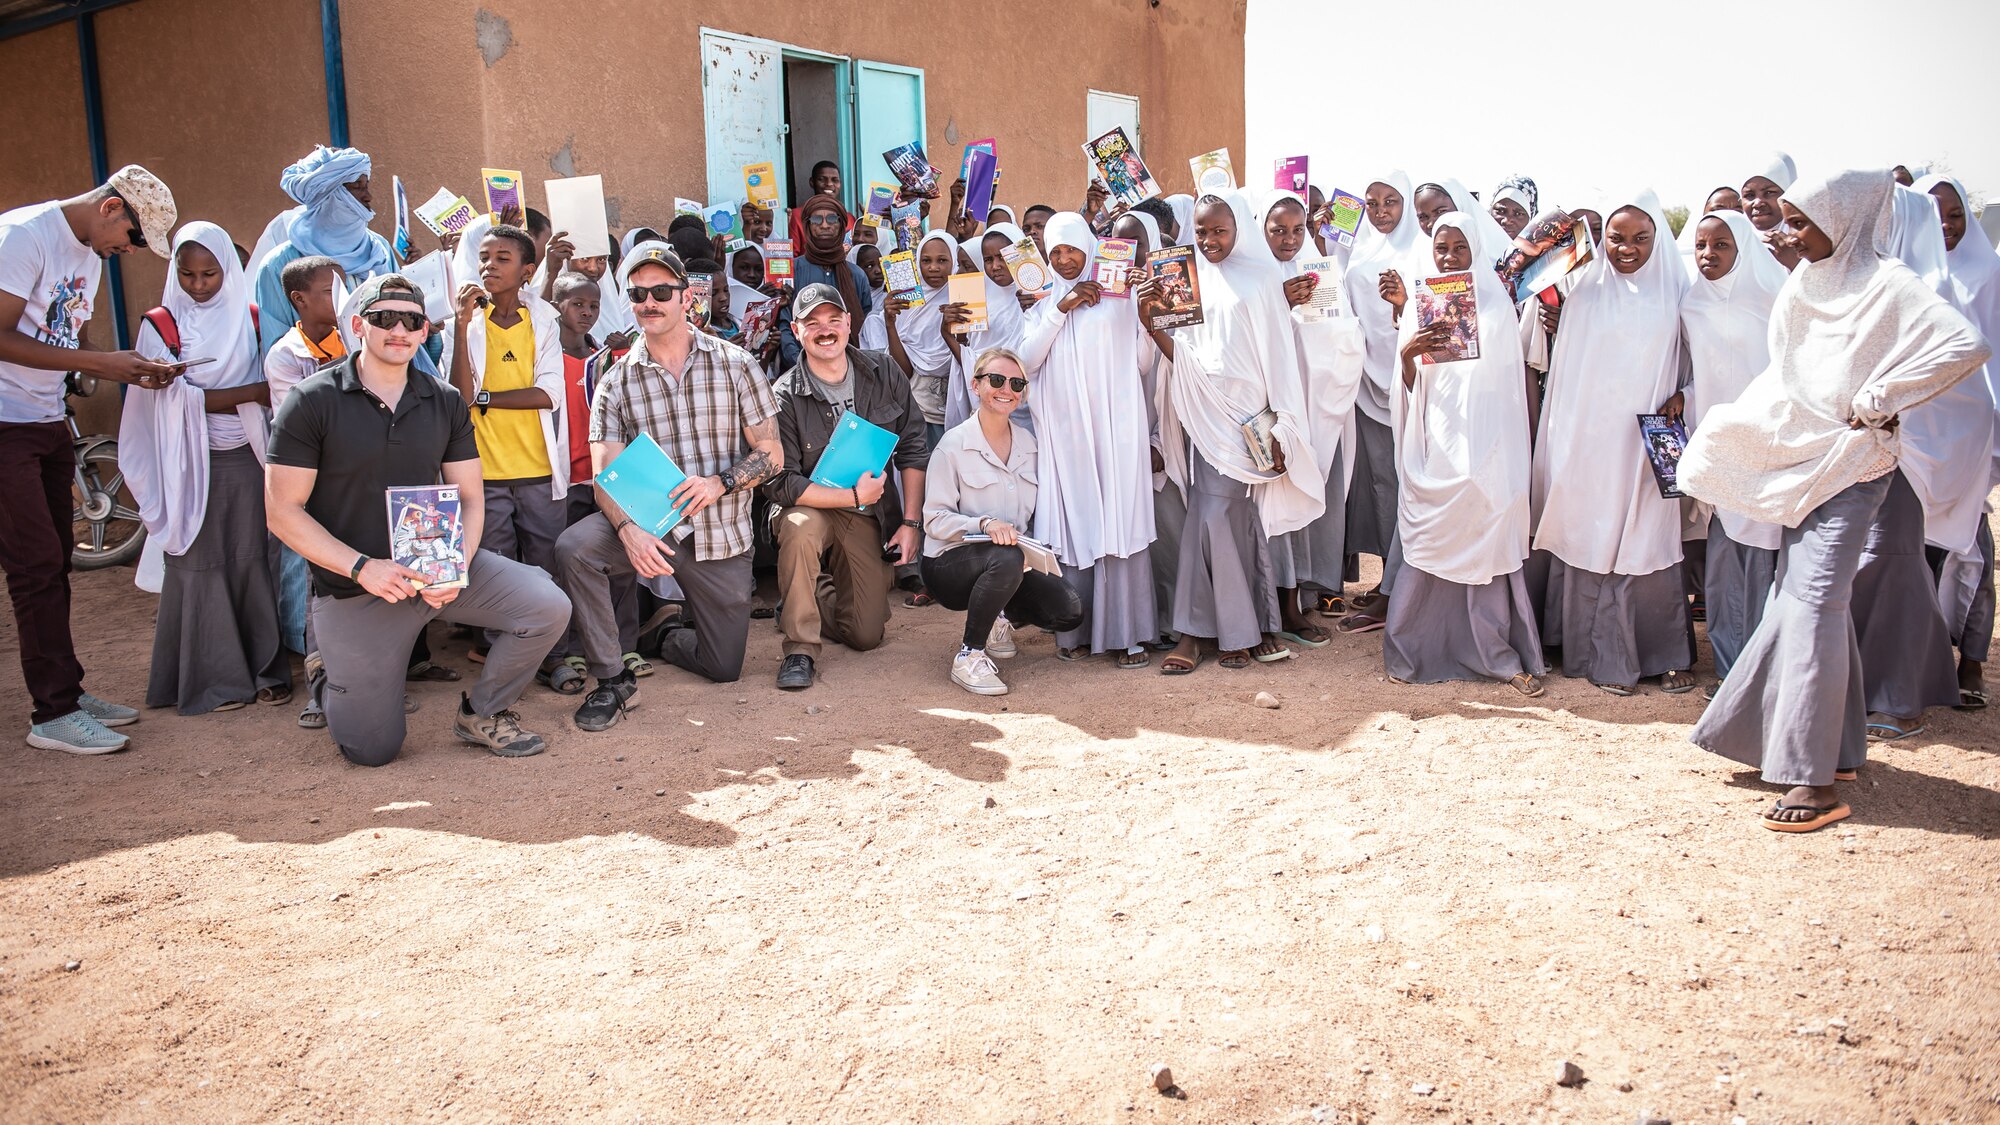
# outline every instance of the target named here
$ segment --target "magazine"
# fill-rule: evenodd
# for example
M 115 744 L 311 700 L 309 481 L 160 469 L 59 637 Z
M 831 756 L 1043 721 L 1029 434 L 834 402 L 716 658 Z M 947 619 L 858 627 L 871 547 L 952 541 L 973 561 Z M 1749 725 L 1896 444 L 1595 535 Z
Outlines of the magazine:
M 1637 419 L 1643 446 L 1662 498 L 1680 498 L 1683 494 L 1677 484 L 1678 465 L 1688 440 L 1682 420 L 1659 414 L 1637 414 Z
M 1060 561 L 1050 546 L 1025 535 L 1017 535 L 1017 544 L 1024 558 L 1024 572 L 1033 571 L 1056 577 L 1061 577 Z M 962 536 L 961 543 L 992 543 L 991 535 L 984 533 L 972 533 Z
M 697 327 L 704 327 L 710 324 L 710 310 L 713 291 L 714 275 L 701 273 L 691 273 L 688 278 L 687 303 L 687 314 L 689 321 Z
M 1301 272 L 1315 278 L 1315 286 L 1308 302 L 1300 307 L 1301 319 L 1307 323 L 1315 323 L 1329 319 L 1349 316 L 1350 312 L 1344 295 L 1342 274 L 1337 263 L 1329 259 L 1315 259 L 1301 262 Z
M 1227 148 L 1222 148 L 1190 159 L 1189 163 L 1197 197 L 1209 194 L 1218 194 L 1236 189 L 1234 169 Z
M 898 251 L 913 251 L 923 236 L 923 221 L 920 202 L 912 202 L 894 206 L 891 211 L 892 227 Z
M 775 210 L 778 198 L 778 183 L 774 162 L 764 161 L 743 166 L 745 198 L 750 203 L 763 210 Z
M 595 476 L 595 481 L 642 530 L 662 538 L 684 520 L 684 504 L 671 500 L 671 493 L 688 478 L 650 435 L 643 432 Z
M 887 298 L 905 300 L 911 308 L 921 307 L 925 302 L 923 281 L 912 250 L 900 250 L 883 257 L 882 264 Z
M 1277 159 L 1274 164 L 1273 186 L 1277 189 L 1291 192 L 1303 199 L 1307 197 L 1309 184 L 1308 173 L 1309 157 L 1301 155 Z
M 415 209 L 416 217 L 439 238 L 462 231 L 476 216 L 475 210 L 464 196 L 454 194 L 442 186 L 435 195 Z
M 1134 269 L 1133 263 L 1136 251 L 1135 240 L 1116 238 L 1098 239 L 1092 277 L 1099 285 L 1103 297 L 1125 299 L 1129 292 L 1129 275 Z
M 760 351 L 767 343 L 778 318 L 784 298 L 773 297 L 754 301 L 746 305 L 740 330 L 739 341 L 744 348 L 754 353 Z
M 458 487 L 449 485 L 393 487 L 386 490 L 390 537 L 390 561 L 423 575 L 423 580 L 411 582 L 417 589 L 462 587 L 467 585 L 467 562 L 464 552 L 464 536 Z
M 963 304 L 972 318 L 967 322 L 952 324 L 951 329 L 954 333 L 985 332 L 988 328 L 988 315 L 985 294 L 986 277 L 982 272 L 954 273 L 949 279 L 946 298 L 948 304 Z
M 1031 238 L 1025 238 L 1004 248 L 1002 254 L 1018 289 L 1038 299 L 1052 288 L 1055 276 Z
M 1192 257 L 1196 250 L 1191 246 L 1171 246 L 1157 250 L 1149 255 L 1146 269 L 1151 277 L 1158 280 L 1163 303 L 1148 316 L 1148 329 L 1158 331 L 1203 323 L 1198 277 Z
M 1480 356 L 1477 301 L 1473 275 L 1469 272 L 1461 271 L 1416 280 L 1411 287 L 1410 302 L 1417 315 L 1418 330 L 1439 322 L 1449 323 L 1451 330 L 1446 344 L 1437 352 L 1424 355 L 1419 363 L 1428 364 L 1476 359 Z
M 765 281 L 766 285 L 791 285 L 794 278 L 794 248 L 788 239 L 765 240 L 762 247 Z
M 522 173 L 517 170 L 482 168 L 481 175 L 487 202 L 487 211 L 497 218 L 510 207 L 521 209 L 525 218 L 525 203 L 522 187 Z
M 1252 462 L 1257 470 L 1264 473 L 1277 473 L 1276 446 L 1274 435 L 1277 416 L 1274 410 L 1268 408 L 1241 425 Z
M 1516 300 L 1524 300 L 1542 293 L 1562 278 L 1592 259 L 1593 251 L 1587 225 L 1558 209 L 1541 212 L 1532 219 L 1497 266 L 1503 281 L 1508 284 Z
M 934 198 L 938 193 L 938 170 L 928 162 L 920 142 L 913 141 L 883 153 L 883 159 L 897 179 L 906 195 L 913 197 Z
M 1159 186 L 1121 126 L 1085 144 L 1083 148 L 1108 192 L 1107 206 L 1130 205 L 1161 194 Z
M 1335 244 L 1351 246 L 1355 243 L 1359 226 L 1365 211 L 1365 200 L 1336 188 L 1316 219 L 1321 225 L 1321 234 L 1331 247 Z

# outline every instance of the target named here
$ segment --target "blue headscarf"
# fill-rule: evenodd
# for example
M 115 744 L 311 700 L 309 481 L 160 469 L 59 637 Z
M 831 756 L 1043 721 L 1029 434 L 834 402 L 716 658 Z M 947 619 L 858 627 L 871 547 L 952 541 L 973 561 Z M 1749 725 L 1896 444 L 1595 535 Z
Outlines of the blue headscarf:
M 329 256 L 341 265 L 353 285 L 374 274 L 392 272 L 394 267 L 386 240 L 367 229 L 373 214 L 347 191 L 345 185 L 371 173 L 371 157 L 355 149 L 317 146 L 312 153 L 284 169 L 279 186 L 305 209 L 291 222 L 290 241 L 302 254 Z

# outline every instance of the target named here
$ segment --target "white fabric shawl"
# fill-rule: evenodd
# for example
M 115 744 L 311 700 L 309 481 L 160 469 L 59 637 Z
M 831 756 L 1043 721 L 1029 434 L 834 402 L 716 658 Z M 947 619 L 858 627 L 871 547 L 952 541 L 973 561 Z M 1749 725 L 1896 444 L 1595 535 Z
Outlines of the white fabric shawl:
M 1726 510 L 1793 528 L 1829 498 L 1855 483 L 1880 460 L 1900 453 L 1899 429 L 1881 429 L 1887 422 L 1978 371 L 1992 351 L 1975 328 L 1910 270 L 1882 253 L 1891 220 L 1893 181 L 1886 170 L 1850 171 L 1803 185 L 1788 198 L 1831 238 L 1835 251 L 1823 261 L 1802 263 L 1781 291 L 1771 316 L 1771 362 L 1736 401 L 1711 408 L 1683 457 L 1678 478 L 1683 490 Z M 1867 428 L 1850 429 L 1850 419 L 1860 419 Z
M 1011 280 L 1003 287 L 987 276 L 984 281 L 988 329 L 966 333 L 961 355 L 960 372 L 952 381 L 947 396 L 946 427 L 950 429 L 974 414 L 970 385 L 971 373 L 979 355 L 990 348 L 1004 348 L 1019 353 L 1026 330 L 1027 313 L 1020 307 L 1017 288 Z M 984 239 L 997 234 L 1011 245 L 1027 236 L 1011 222 L 1002 222 L 991 227 L 975 238 L 970 247 L 980 255 L 976 267 L 984 274 Z M 1023 406 L 1016 412 L 1031 411 L 1031 406 Z
M 1606 225 L 1622 206 L 1639 206 L 1654 222 L 1653 250 L 1643 266 L 1629 276 L 1615 271 L 1607 254 L 1586 265 L 1566 304 L 1555 343 L 1533 462 L 1534 547 L 1551 551 L 1569 566 L 1595 574 L 1646 575 L 1676 563 L 1682 557 L 1679 501 L 1661 497 L 1642 446 L 1636 415 L 1655 412 L 1677 389 L 1681 367 L 1679 306 L 1689 282 L 1664 217 L 1650 191 L 1604 211 Z
M 1928 176 L 1917 181 L 1917 189 L 1927 194 L 1939 183 L 1949 184 L 1958 195 L 1966 210 L 1966 231 L 1958 245 L 1948 252 L 1947 262 L 1953 302 L 1991 344 L 2000 339 L 2000 259 L 1968 202 L 1970 198 L 1961 182 L 1950 177 Z M 1995 448 L 1990 484 L 2000 484 L 2000 419 L 1996 419 Z M 2000 380 L 2000 365 L 1989 361 L 1984 373 L 1991 394 L 1995 380 Z
M 1398 529 L 1405 562 L 1435 577 L 1473 587 L 1519 570 L 1530 549 L 1530 443 L 1516 310 L 1495 272 L 1475 269 L 1481 352 L 1480 359 L 1417 366 L 1415 387 L 1404 392 L 1399 373 L 1393 407 L 1399 485 Z M 1497 257 L 1472 217 L 1455 211 L 1436 220 L 1433 237 L 1448 226 L 1462 231 L 1470 244 L 1475 262 Z M 1404 316 L 1399 333 L 1399 349 L 1416 333 L 1416 315 Z
M 1353 315 L 1307 322 L 1300 309 L 1289 309 L 1298 355 L 1304 416 L 1318 461 L 1316 468 L 1322 485 L 1329 475 L 1346 432 L 1362 380 L 1365 346 L 1360 323 Z M 1306 262 L 1321 260 L 1309 238 L 1289 261 L 1278 261 L 1262 230 L 1271 210 L 1283 201 L 1299 202 L 1295 193 L 1275 189 L 1265 193 L 1253 215 L 1258 235 L 1253 244 L 1261 247 L 1278 270 L 1281 282 L 1301 274 Z
M 1035 424 L 1039 484 L 1034 536 L 1051 545 L 1065 565 L 1086 569 L 1103 557 L 1129 557 L 1148 547 L 1154 539 L 1150 429 L 1143 403 L 1142 369 L 1158 354 L 1129 299 L 1106 298 L 1063 314 L 1059 302 L 1089 277 L 1088 266 L 1072 281 L 1057 275 L 1052 292 L 1025 317 L 1021 355 L 1034 381 L 1029 403 Z M 1066 211 L 1051 218 L 1043 234 L 1047 248 L 1074 247 L 1091 260 L 1096 242 L 1082 216 Z
M 918 284 L 923 290 L 924 304 L 900 312 L 893 326 L 913 369 L 908 373 L 913 381 L 924 378 L 952 380 L 956 365 L 955 357 L 942 335 L 942 309 L 947 300 L 948 286 L 929 287 L 923 280 L 919 269 Z M 927 233 L 916 248 L 916 259 L 921 262 L 923 248 L 933 240 L 943 243 L 953 263 L 952 270 L 957 271 L 957 242 L 941 229 Z
M 1388 425 L 1392 386 L 1398 362 L 1394 308 L 1379 295 L 1379 276 L 1388 269 L 1408 273 L 1408 262 L 1420 252 L 1421 234 L 1415 215 L 1411 180 L 1406 173 L 1398 169 L 1368 184 L 1381 183 L 1394 189 L 1404 201 L 1398 225 L 1385 235 L 1364 219 L 1344 277 L 1351 306 L 1364 333 L 1364 376 L 1356 403 L 1371 420 Z
M 1324 481 L 1314 479 L 1318 463 L 1299 393 L 1298 357 L 1279 274 L 1269 258 L 1254 251 L 1263 241 L 1245 197 L 1234 191 L 1219 196 L 1229 205 L 1237 225 L 1236 244 L 1221 263 L 1195 254 L 1205 322 L 1173 330 L 1174 358 L 1158 408 L 1161 449 L 1169 477 L 1185 491 L 1189 479 L 1188 446 L 1189 440 L 1219 473 L 1247 485 L 1260 513 L 1265 536 L 1278 536 L 1304 527 L 1324 512 Z M 1265 474 L 1254 465 L 1241 426 L 1269 408 L 1277 417 L 1274 435 L 1285 454 L 1285 473 Z
M 121 418 L 119 460 L 149 535 L 167 554 L 180 555 L 189 549 L 204 523 L 209 480 L 209 451 L 249 444 L 261 463 L 264 457 L 269 412 L 260 404 L 241 404 L 234 414 L 208 414 L 204 391 L 244 386 L 264 379 L 251 314 L 252 292 L 226 231 L 211 222 L 192 222 L 182 227 L 173 239 L 167 283 L 160 302 L 174 320 L 181 339 L 180 359 L 212 358 L 214 362 L 189 369 L 180 379 L 160 390 L 127 387 Z M 206 303 L 198 303 L 181 287 L 176 266 L 182 247 L 190 242 L 196 242 L 213 255 L 224 273 L 221 287 Z M 163 341 L 149 326 L 139 333 L 137 350 L 148 358 L 175 362 Z
M 1177 231 L 1176 245 L 1192 245 L 1194 241 L 1193 234 L 1193 216 L 1196 202 L 1193 196 L 1185 194 L 1177 194 L 1166 197 L 1166 201 L 1175 216 Z
M 1750 221 L 1739 212 L 1724 210 L 1691 221 L 1690 230 L 1707 217 L 1725 222 L 1737 250 L 1737 259 L 1724 277 L 1713 282 L 1695 273 L 1681 305 L 1681 323 L 1692 366 L 1693 382 L 1686 390 L 1685 416 L 1691 433 L 1699 431 L 1702 419 L 1713 405 L 1734 401 L 1769 362 L 1768 334 L 1772 305 L 1790 274 L 1773 256 Z M 1747 546 L 1770 550 L 1779 548 L 1782 530 L 1777 524 L 1751 520 L 1732 512 L 1717 512 L 1729 539 Z
M 1960 554 L 1972 553 L 1990 482 L 1994 403 L 1991 388 L 1984 377 L 1965 379 L 1933 399 L 1908 411 L 1902 419 L 1900 466 L 1924 507 L 1927 543 Z M 1925 191 L 1897 185 L 1893 192 L 1891 228 L 1886 253 L 1904 264 L 1964 314 L 1967 310 L 1956 300 L 1936 200 Z

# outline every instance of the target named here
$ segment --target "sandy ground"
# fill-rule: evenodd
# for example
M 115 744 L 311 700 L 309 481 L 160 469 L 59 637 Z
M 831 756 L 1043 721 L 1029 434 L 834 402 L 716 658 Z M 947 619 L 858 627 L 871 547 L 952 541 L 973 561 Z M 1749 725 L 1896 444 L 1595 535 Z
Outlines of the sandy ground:
M 973 698 L 945 680 L 957 615 L 899 607 L 884 651 L 828 654 L 820 687 L 792 696 L 771 687 L 779 640 L 757 622 L 744 683 L 703 685 L 670 668 L 643 682 L 638 714 L 609 734 L 583 735 L 567 725 L 573 701 L 533 688 L 521 711 L 554 745 L 538 759 L 501 761 L 449 738 L 453 685 L 425 685 L 404 759 L 375 772 L 348 766 L 285 707 L 195 718 L 148 711 L 127 754 L 82 760 L 7 742 L 0 791 L 0 1118 L 10 1121 L 1534 1121 L 1963 1122 L 2000 1120 L 2000 771 L 1992 714 L 1934 713 L 1927 734 L 1879 751 L 1850 792 L 1853 820 L 1808 838 L 1772 834 L 1755 823 L 1770 788 L 1683 741 L 1698 696 L 1615 699 L 1560 676 L 1529 706 L 1501 685 L 1401 687 L 1382 679 L 1377 639 L 1347 638 L 1285 664 L 1179 678 L 1057 663 L 1049 637 L 1025 638 L 1007 699 Z M 78 644 L 99 694 L 137 702 L 149 662 L 152 602 L 120 572 L 79 576 Z M 10 619 L 0 622 L 0 728 L 27 725 Z M 1181 1097 L 1151 1090 L 1152 1063 L 1169 1063 Z M 1580 1088 L 1554 1085 L 1563 1060 L 1583 1069 Z

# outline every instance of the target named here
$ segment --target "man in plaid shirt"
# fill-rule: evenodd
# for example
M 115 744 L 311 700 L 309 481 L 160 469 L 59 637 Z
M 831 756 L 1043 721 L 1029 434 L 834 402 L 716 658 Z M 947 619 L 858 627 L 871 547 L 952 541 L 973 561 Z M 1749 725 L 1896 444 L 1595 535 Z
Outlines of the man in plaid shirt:
M 662 658 L 717 683 L 739 678 L 747 644 L 751 591 L 753 491 L 783 466 L 775 396 L 752 356 L 736 346 L 695 330 L 687 319 L 688 270 L 668 244 L 649 240 L 634 247 L 619 273 L 643 336 L 601 379 L 593 402 L 589 430 L 594 470 L 602 470 L 642 433 L 650 436 L 688 477 L 670 496 L 688 515 L 666 542 L 642 529 L 601 489 L 599 512 L 570 527 L 557 542 L 558 576 L 574 602 L 574 622 L 590 673 L 598 682 L 575 714 L 576 727 L 589 732 L 609 729 L 627 712 L 637 689 L 635 676 L 623 664 L 610 584 L 617 576 L 674 577 L 686 596 L 693 629 L 672 631 L 662 646 Z

